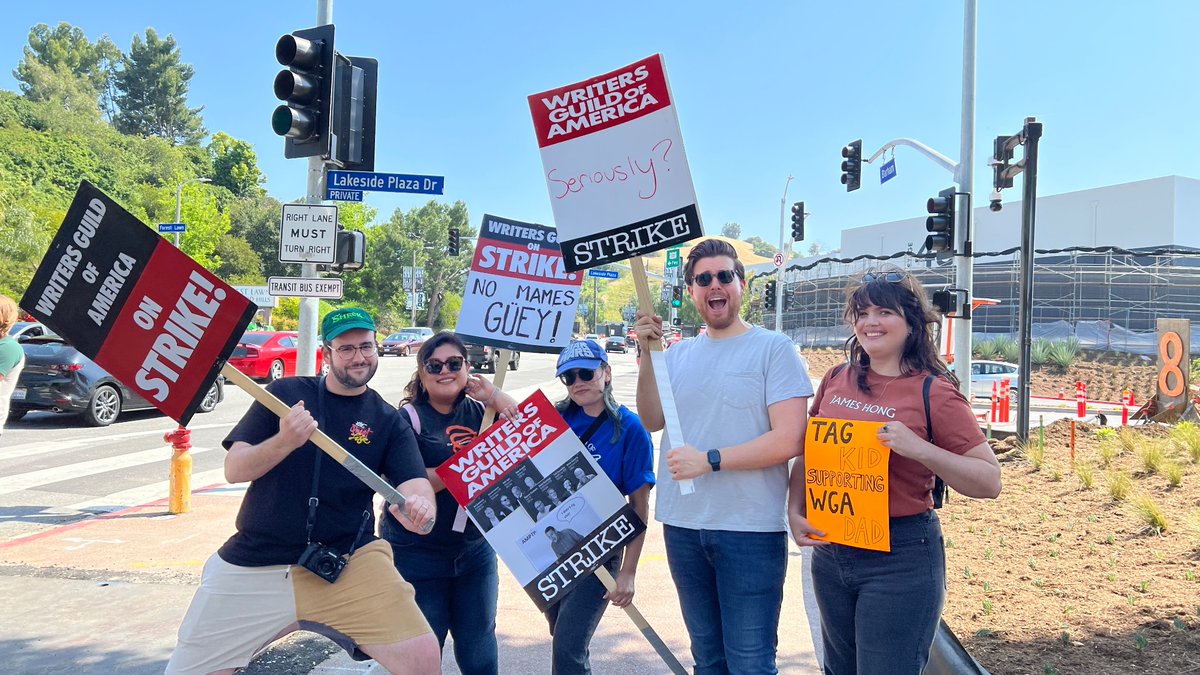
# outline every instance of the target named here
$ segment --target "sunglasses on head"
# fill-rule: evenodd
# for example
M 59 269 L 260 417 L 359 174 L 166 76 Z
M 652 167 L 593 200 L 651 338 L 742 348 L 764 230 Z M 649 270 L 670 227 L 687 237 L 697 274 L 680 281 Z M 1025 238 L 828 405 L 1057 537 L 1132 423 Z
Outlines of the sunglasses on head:
M 705 272 L 694 276 L 694 282 L 701 287 L 708 287 L 712 282 L 715 277 L 720 283 L 725 285 L 730 284 L 734 281 L 735 273 L 733 270 L 720 270 L 715 275 L 710 272 Z
M 596 373 L 596 369 L 570 369 L 558 377 L 567 387 L 571 386 L 575 383 L 577 376 L 580 381 L 587 382 L 592 381 Z
M 902 273 L 891 271 L 893 272 L 879 273 L 867 273 L 863 275 L 862 280 L 865 283 L 870 283 L 876 281 L 885 281 L 889 283 L 899 283 L 904 280 L 904 276 Z
M 423 364 L 426 372 L 432 375 L 437 375 L 441 373 L 444 366 L 448 368 L 450 372 L 459 372 L 463 367 L 465 361 L 463 357 L 458 356 L 451 357 L 443 361 L 436 359 L 429 359 Z

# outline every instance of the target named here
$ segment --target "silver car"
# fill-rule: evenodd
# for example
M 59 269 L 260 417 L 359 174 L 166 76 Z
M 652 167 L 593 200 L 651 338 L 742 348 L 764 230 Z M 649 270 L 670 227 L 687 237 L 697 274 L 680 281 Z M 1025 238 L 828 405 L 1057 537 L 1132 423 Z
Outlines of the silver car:
M 971 361 L 971 393 L 972 397 L 991 399 L 994 382 L 999 396 L 1001 380 L 1009 380 L 1009 395 L 1010 401 L 1016 402 L 1019 383 L 1019 369 L 1017 365 L 998 361 Z

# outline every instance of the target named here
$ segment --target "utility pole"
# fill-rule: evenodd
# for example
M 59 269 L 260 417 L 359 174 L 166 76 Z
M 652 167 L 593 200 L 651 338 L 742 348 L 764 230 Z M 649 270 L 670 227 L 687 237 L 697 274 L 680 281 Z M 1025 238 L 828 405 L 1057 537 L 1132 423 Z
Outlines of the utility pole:
M 598 335 L 597 324 L 597 288 L 598 278 L 593 277 L 593 299 L 591 311 L 592 317 L 592 326 L 593 330 L 591 332 Z
M 299 314 L 299 329 L 296 366 L 296 375 L 316 375 L 316 360 L 319 306 L 319 298 L 306 297 L 300 299 Z M 325 167 L 324 160 L 320 155 L 308 157 L 308 166 L 306 200 L 306 204 L 319 204 L 323 203 L 325 180 Z M 333 24 L 332 6 L 333 0 L 317 0 L 317 26 Z M 301 278 L 316 278 L 320 277 L 315 263 L 302 263 Z
M 790 251 L 790 246 L 787 246 L 785 227 L 785 215 L 786 197 L 789 185 L 795 176 L 789 175 L 785 184 L 785 188 L 781 198 L 779 234 L 780 244 L 780 254 L 783 255 L 783 264 L 777 268 L 777 285 L 780 289 L 784 288 L 784 271 L 789 255 L 785 252 L 785 248 Z M 782 333 L 782 303 L 777 302 L 775 312 L 775 330 Z
M 964 15 L 960 154 L 956 174 L 959 192 L 967 195 L 966 208 L 956 209 L 962 220 L 955 224 L 956 288 L 964 290 L 961 306 L 952 321 L 956 323 L 953 337 L 954 371 L 964 395 L 970 397 L 972 325 L 971 321 L 973 290 L 973 242 L 974 238 L 973 195 L 973 167 L 975 132 L 975 88 L 976 18 L 977 0 L 964 0 Z

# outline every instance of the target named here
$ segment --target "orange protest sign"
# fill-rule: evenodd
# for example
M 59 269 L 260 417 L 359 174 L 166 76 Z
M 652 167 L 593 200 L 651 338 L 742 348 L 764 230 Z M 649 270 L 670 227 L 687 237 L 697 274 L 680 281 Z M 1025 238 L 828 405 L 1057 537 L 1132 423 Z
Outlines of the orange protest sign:
M 888 467 L 891 451 L 878 440 L 877 435 L 882 422 L 856 421 L 813 417 L 808 422 L 804 455 L 807 519 L 812 526 L 826 533 L 824 540 L 855 547 L 890 552 L 889 499 Z

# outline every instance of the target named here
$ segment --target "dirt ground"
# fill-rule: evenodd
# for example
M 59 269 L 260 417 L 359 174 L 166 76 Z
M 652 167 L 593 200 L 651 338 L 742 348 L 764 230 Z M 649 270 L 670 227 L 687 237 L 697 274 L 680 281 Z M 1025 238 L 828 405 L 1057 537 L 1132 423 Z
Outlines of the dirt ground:
M 1166 425 L 1139 425 L 1120 433 L 1077 423 L 1072 464 L 1070 422 L 1062 421 L 1045 428 L 1043 447 L 1034 432 L 1030 449 L 1015 448 L 1013 438 L 994 443 L 1003 471 L 1004 490 L 996 501 L 975 500 L 955 495 L 940 513 L 947 542 L 948 599 L 943 616 L 970 653 L 992 674 L 1200 673 L 1200 451 L 1189 452 Z M 1031 379 L 1034 395 L 1055 396 L 1061 386 L 1073 398 L 1075 380 L 1086 380 L 1093 397 L 1115 402 L 1122 388 L 1130 385 L 1141 402 L 1153 393 L 1154 364 L 1137 357 L 1091 356 L 1065 372 L 1039 367 Z M 813 373 L 818 375 L 842 359 L 841 352 L 806 352 Z M 1166 525 L 1160 532 L 1149 525 L 1147 514 L 1157 509 Z M 1129 495 L 1117 500 L 1112 492 L 1128 479 Z M 1171 485 L 1172 465 L 1178 473 L 1178 486 Z

